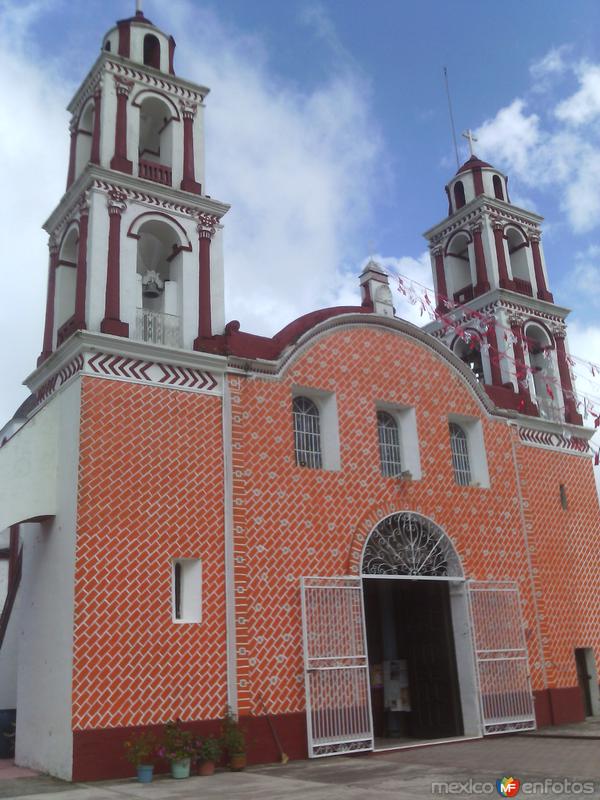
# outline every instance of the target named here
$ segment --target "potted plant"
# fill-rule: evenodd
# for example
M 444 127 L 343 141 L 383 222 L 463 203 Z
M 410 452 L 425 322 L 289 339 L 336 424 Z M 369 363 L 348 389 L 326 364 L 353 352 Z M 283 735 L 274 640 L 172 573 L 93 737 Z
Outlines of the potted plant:
M 159 748 L 158 753 L 161 757 L 167 758 L 171 764 L 171 774 L 173 778 L 180 779 L 189 777 L 191 761 L 196 754 L 197 750 L 196 743 L 192 732 L 182 728 L 179 720 L 172 722 L 168 722 L 165 726 L 164 738 L 163 745 Z
M 125 758 L 136 767 L 137 773 L 138 781 L 144 783 L 148 783 L 152 782 L 154 765 L 151 760 L 151 757 L 154 752 L 156 745 L 156 741 L 152 735 L 143 732 L 135 735 L 124 743 L 125 751 Z
M 221 745 L 218 739 L 213 736 L 208 736 L 199 744 L 198 753 L 198 758 L 200 762 L 198 769 L 198 775 L 207 776 L 214 774 L 215 766 L 219 759 L 221 754 Z
M 228 707 L 221 727 L 221 742 L 228 755 L 230 769 L 236 771 L 243 770 L 246 765 L 246 747 L 245 734 L 238 721 L 235 717 L 230 707 Z

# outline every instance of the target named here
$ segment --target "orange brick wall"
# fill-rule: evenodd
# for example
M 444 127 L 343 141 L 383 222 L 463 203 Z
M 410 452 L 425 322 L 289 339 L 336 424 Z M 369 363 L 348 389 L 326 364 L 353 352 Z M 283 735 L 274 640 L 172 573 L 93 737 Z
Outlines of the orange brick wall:
M 300 575 L 342 575 L 358 571 L 358 554 L 376 521 L 395 511 L 412 510 L 431 518 L 448 533 L 459 553 L 467 575 L 475 579 L 517 580 L 520 586 L 535 689 L 543 688 L 542 663 L 512 450 L 513 443 L 524 464 L 557 474 L 564 470 L 581 477 L 580 499 L 593 509 L 586 518 L 572 516 L 573 539 L 584 536 L 595 513 L 597 531 L 598 509 L 592 502 L 593 482 L 590 463 L 580 457 L 518 445 L 515 432 L 502 422 L 490 420 L 462 378 L 430 350 L 398 333 L 363 327 L 337 330 L 321 336 L 289 365 L 280 380 L 243 377 L 230 377 L 234 411 L 235 506 L 234 512 L 238 614 L 242 627 L 238 643 L 241 712 L 262 713 L 261 694 L 270 713 L 288 713 L 304 709 L 299 582 Z M 342 467 L 340 471 L 312 470 L 294 466 L 291 402 L 293 384 L 335 392 L 337 397 Z M 379 401 L 416 406 L 423 478 L 416 482 L 381 477 L 377 442 L 375 402 Z M 450 412 L 482 418 L 492 489 L 456 486 L 452 473 L 447 418 Z M 541 528 L 559 538 L 565 531 L 560 514 L 542 510 L 555 504 L 558 487 L 546 478 L 535 487 L 535 502 L 540 509 Z M 555 622 L 551 648 L 565 654 L 573 648 L 572 614 Z M 554 556 L 544 564 L 550 582 L 561 583 Z M 590 595 L 600 587 L 600 578 L 589 570 Z M 573 673 L 564 676 L 573 685 Z M 564 591 L 556 586 L 551 595 Z
M 159 724 L 177 716 L 185 720 L 221 717 L 226 701 L 226 670 L 223 525 L 223 474 L 221 444 L 221 398 L 111 380 L 83 378 L 82 387 L 79 498 L 76 563 L 73 693 L 73 729 Z M 171 558 L 201 556 L 203 569 L 203 620 L 201 624 L 173 624 L 171 606 Z
M 239 704 L 241 713 L 289 714 L 304 710 L 299 578 L 304 575 L 342 575 L 359 572 L 361 547 L 381 517 L 408 509 L 429 517 L 447 532 L 459 553 L 467 576 L 479 580 L 516 580 L 520 586 L 534 688 L 575 686 L 574 646 L 593 646 L 600 661 L 597 553 L 600 517 L 589 459 L 519 443 L 516 429 L 489 417 L 463 379 L 430 349 L 402 334 L 365 326 L 335 329 L 318 337 L 292 361 L 279 379 L 229 375 L 232 408 L 233 518 Z M 83 378 L 82 399 L 73 700 L 73 725 L 75 730 L 161 723 L 172 717 L 200 720 L 220 717 L 226 702 L 226 667 L 222 431 L 221 398 L 117 381 Z M 295 467 L 290 399 L 295 385 L 336 392 L 342 467 L 338 472 Z M 381 477 L 376 428 L 376 401 L 416 407 L 423 479 L 408 481 Z M 447 419 L 452 412 L 482 419 L 492 489 L 456 486 L 452 472 Z M 203 624 L 175 625 L 171 618 L 171 558 L 198 556 L 203 560 Z M 558 483 L 568 487 L 569 511 L 560 509 Z
M 577 685 L 574 651 L 575 647 L 593 647 L 600 666 L 600 514 L 590 459 L 557 453 L 533 447 L 521 446 L 518 453 L 518 462 L 524 497 L 525 514 L 540 615 L 540 626 L 546 654 L 548 682 L 550 686 L 563 687 Z M 565 485 L 569 509 L 562 510 L 559 491 L 559 484 Z

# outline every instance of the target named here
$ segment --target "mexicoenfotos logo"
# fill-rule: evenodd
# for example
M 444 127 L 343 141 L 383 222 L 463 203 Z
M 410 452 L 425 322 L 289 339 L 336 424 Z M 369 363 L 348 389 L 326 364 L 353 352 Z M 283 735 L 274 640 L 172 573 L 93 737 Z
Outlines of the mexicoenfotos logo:
M 513 777 L 505 777 L 496 780 L 496 787 L 499 794 L 504 797 L 515 797 L 518 793 L 521 785 L 519 780 Z

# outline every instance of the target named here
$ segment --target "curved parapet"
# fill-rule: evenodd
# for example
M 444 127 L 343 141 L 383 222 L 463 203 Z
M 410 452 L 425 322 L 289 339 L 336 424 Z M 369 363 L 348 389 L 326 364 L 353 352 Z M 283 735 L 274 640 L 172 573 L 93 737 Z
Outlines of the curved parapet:
M 57 488 L 57 473 L 59 430 L 59 409 L 57 403 L 50 403 L 32 418 L 9 439 L 0 449 L 0 531 L 20 522 L 33 521 L 54 516 L 58 511 Z

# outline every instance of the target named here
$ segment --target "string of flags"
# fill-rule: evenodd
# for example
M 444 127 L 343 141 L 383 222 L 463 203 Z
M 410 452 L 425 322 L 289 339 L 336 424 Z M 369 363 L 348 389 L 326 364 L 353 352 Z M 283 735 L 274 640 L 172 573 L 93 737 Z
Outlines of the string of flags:
M 506 351 L 492 345 L 487 337 L 489 333 L 501 334 L 505 346 L 520 344 L 524 357 L 527 352 L 542 355 L 550 369 L 552 362 L 552 348 L 539 348 L 539 343 L 522 333 L 517 336 L 512 329 L 503 325 L 491 314 L 471 309 L 438 294 L 438 305 L 431 300 L 436 296 L 432 289 L 407 276 L 397 275 L 398 289 L 412 305 L 419 307 L 420 314 L 440 323 L 444 334 L 451 331 L 472 350 L 487 354 L 492 364 L 500 364 L 501 359 L 511 363 L 520 386 L 524 389 L 529 389 L 529 376 L 543 380 L 545 391 L 551 405 L 559 412 L 565 409 L 558 405 L 561 393 L 564 398 L 572 400 L 581 416 L 593 419 L 595 428 L 600 429 L 600 397 L 591 396 L 563 385 L 558 378 L 537 366 L 532 366 L 523 360 L 510 356 Z M 587 377 L 575 371 L 576 365 L 584 365 L 592 378 L 600 377 L 600 364 L 566 353 L 566 359 L 578 379 Z M 594 455 L 594 465 L 600 465 L 600 450 L 588 443 Z M 524 410 L 526 400 L 520 399 L 520 410 Z

